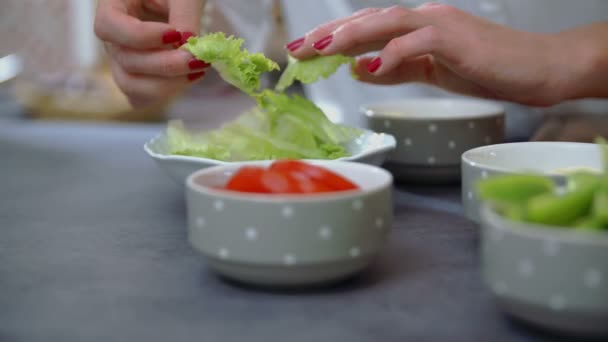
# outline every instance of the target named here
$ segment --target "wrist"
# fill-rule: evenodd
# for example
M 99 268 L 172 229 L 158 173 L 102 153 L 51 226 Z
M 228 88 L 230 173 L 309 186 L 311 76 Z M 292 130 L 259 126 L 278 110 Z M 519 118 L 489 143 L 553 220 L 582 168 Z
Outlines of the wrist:
M 559 83 L 561 101 L 589 98 L 608 98 L 608 45 L 604 36 L 608 27 L 608 24 L 592 26 L 559 34 L 557 50 L 554 54 L 558 62 L 554 73 Z

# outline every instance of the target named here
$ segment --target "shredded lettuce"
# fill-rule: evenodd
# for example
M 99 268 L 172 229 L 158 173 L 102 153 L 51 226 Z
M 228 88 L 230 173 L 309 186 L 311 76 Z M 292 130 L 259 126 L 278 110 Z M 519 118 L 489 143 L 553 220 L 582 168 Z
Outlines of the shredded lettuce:
M 187 43 L 181 47 L 190 52 L 198 59 L 211 64 L 219 73 L 224 80 L 246 93 L 250 95 L 259 90 L 261 84 L 260 77 L 263 73 L 280 69 L 277 63 L 267 58 L 261 53 L 250 54 L 247 50 L 242 48 L 244 41 L 231 36 L 227 37 L 223 32 L 217 32 L 198 37 L 193 37 L 189 38 Z
M 288 96 L 282 92 L 296 80 L 306 83 L 316 82 L 320 77 L 327 78 L 337 70 L 341 65 L 354 62 L 354 58 L 342 56 L 319 57 L 306 61 L 291 60 L 277 87 L 278 91 L 266 90 L 260 91 L 260 77 L 262 73 L 279 69 L 277 64 L 258 53 L 252 54 L 242 48 L 243 40 L 232 37 L 227 37 L 222 33 L 214 33 L 196 38 L 190 38 L 182 48 L 190 52 L 198 59 L 212 64 L 226 81 L 239 88 L 257 101 L 257 106 L 221 128 L 205 132 L 196 132 L 186 129 L 181 121 L 170 121 L 167 130 L 169 154 L 200 157 L 223 161 L 269 160 L 284 159 L 337 159 L 349 155 L 345 145 L 362 134 L 361 130 L 332 123 L 318 106 L 301 96 Z
M 362 134 L 360 130 L 331 123 L 320 109 L 311 102 L 299 96 L 290 96 L 265 90 L 258 98 L 259 106 L 242 115 L 236 120 L 225 125 L 219 129 L 206 132 L 191 132 L 186 129 L 181 121 L 170 121 L 167 131 L 170 154 L 201 157 L 224 161 L 268 160 L 285 159 L 336 159 L 350 155 L 343 144 L 354 139 Z
M 293 84 L 297 80 L 305 84 L 310 84 L 316 82 L 321 78 L 327 78 L 336 72 L 339 67 L 345 64 L 350 64 L 352 69 L 355 64 L 355 58 L 341 55 L 333 55 L 329 56 L 318 56 L 307 60 L 301 61 L 289 56 L 289 60 L 288 65 L 278 82 L 275 89 L 281 92 L 285 90 Z

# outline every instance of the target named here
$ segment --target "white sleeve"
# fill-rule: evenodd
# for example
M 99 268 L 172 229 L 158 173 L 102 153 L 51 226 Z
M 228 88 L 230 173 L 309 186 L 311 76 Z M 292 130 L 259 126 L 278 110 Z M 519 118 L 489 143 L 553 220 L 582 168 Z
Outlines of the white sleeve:
M 247 47 L 250 51 L 265 51 L 267 47 L 269 38 L 274 27 L 274 22 L 272 18 L 274 0 L 209 0 L 206 7 L 206 12 L 204 20 L 204 24 L 208 31 L 220 31 L 229 33 L 244 39 Z

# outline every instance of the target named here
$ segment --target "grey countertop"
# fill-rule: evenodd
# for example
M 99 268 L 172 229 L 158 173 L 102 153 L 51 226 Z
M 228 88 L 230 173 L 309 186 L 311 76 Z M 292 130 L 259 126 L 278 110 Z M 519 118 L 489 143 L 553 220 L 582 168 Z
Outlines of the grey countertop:
M 143 153 L 142 144 L 163 128 L 159 125 L 132 125 L 35 122 L 21 119 L 16 107 L 6 100 L 0 103 L 0 341 L 208 341 L 212 342 L 257 341 L 530 341 L 545 340 L 549 337 L 509 320 L 500 313 L 480 280 L 478 255 L 478 228 L 461 216 L 459 187 L 398 186 L 395 198 L 396 219 L 391 240 L 384 254 L 372 268 L 358 278 L 331 288 L 304 292 L 270 292 L 241 287 L 222 281 L 207 269 L 204 262 L 187 243 L 183 192 Z

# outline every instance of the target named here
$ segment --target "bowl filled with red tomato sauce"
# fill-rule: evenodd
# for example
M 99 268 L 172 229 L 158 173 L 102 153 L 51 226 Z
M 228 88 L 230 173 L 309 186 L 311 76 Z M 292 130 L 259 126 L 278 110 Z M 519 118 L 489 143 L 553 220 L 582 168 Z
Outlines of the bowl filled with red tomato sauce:
M 371 265 L 383 248 L 388 237 L 393 220 L 391 191 L 393 179 L 390 173 L 376 166 L 340 161 L 305 161 L 286 160 L 282 161 L 250 162 L 218 166 L 201 170 L 190 175 L 187 180 L 187 206 L 189 242 L 205 257 L 210 268 L 225 277 L 243 283 L 264 286 L 299 286 L 328 284 L 353 276 Z

